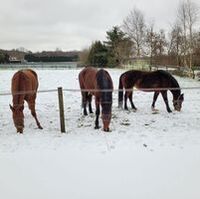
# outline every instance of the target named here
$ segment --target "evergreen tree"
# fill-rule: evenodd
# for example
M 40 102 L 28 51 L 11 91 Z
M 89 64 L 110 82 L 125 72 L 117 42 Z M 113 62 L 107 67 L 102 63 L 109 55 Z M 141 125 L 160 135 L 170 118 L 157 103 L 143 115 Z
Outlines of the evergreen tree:
M 88 57 L 88 63 L 94 66 L 95 67 L 101 67 L 106 66 L 108 61 L 107 56 L 107 49 L 105 45 L 100 42 L 102 41 L 96 41 L 92 44 Z
M 107 31 L 107 41 L 104 41 L 105 44 L 108 50 L 108 66 L 111 67 L 119 66 L 121 64 L 128 58 L 130 57 L 132 50 L 133 43 L 132 42 L 126 35 L 118 26 L 114 26 L 112 30 L 111 31 Z

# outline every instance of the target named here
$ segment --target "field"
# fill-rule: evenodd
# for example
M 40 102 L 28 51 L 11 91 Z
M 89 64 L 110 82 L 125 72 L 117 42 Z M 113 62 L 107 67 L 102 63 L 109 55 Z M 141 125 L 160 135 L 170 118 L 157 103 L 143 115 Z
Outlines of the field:
M 199 168 L 200 164 L 200 108 L 199 104 L 200 94 L 200 89 L 184 89 L 185 100 L 181 112 L 167 113 L 163 100 L 160 95 L 155 106 L 160 110 L 157 114 L 153 114 L 151 107 L 153 93 L 147 93 L 138 91 L 134 92 L 134 101 L 139 111 L 124 111 L 117 108 L 117 93 L 114 91 L 113 113 L 111 125 L 111 132 L 105 134 L 102 129 L 94 130 L 94 114 L 87 117 L 82 116 L 80 92 L 64 91 L 66 134 L 60 134 L 58 103 L 57 92 L 45 92 L 38 93 L 36 107 L 39 120 L 44 129 L 40 131 L 25 104 L 25 127 L 23 135 L 16 134 L 9 105 L 12 101 L 11 95 L 0 95 L 0 198 L 8 199 L 15 198 L 20 199 L 35 198 L 39 199 L 46 198 L 50 199 L 57 198 L 62 199 L 67 198 L 74 199 L 83 198 L 87 199 L 98 198 L 109 199 L 113 198 L 140 199 L 146 198 L 151 199 L 184 199 L 189 198 L 196 199 L 200 198 L 200 192 L 199 188 L 200 178 Z M 57 70 L 37 69 L 40 84 L 39 91 L 51 90 L 61 86 L 65 89 L 79 89 L 78 78 L 79 69 Z M 15 70 L 0 70 L 0 93 L 10 92 L 10 83 Z M 181 87 L 200 87 L 200 82 L 185 78 L 176 77 Z M 118 88 L 118 79 L 123 70 L 115 69 L 108 69 L 114 81 L 114 87 Z M 172 96 L 169 91 L 168 97 L 172 110 Z

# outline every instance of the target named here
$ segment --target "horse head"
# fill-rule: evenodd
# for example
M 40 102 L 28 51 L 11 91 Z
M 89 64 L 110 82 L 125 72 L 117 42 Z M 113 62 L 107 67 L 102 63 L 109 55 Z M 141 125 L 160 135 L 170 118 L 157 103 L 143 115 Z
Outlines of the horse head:
M 111 110 L 112 102 L 106 102 L 108 103 L 103 103 L 102 106 L 102 117 L 103 125 L 103 129 L 105 132 L 109 132 L 110 131 L 109 127 L 111 119 Z
M 23 105 L 21 106 L 14 107 L 10 105 L 10 108 L 13 114 L 13 118 L 14 124 L 17 130 L 17 132 L 22 133 L 23 133 L 24 125 L 24 116 L 23 111 L 24 107 Z
M 180 94 L 176 100 L 173 100 L 173 104 L 174 108 L 176 111 L 180 111 L 182 107 L 182 104 L 184 100 L 184 94 L 181 94 L 181 96 Z

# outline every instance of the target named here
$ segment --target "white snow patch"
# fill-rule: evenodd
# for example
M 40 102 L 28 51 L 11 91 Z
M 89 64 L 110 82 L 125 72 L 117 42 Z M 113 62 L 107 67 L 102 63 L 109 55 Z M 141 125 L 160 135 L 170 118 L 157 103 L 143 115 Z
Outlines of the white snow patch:
M 101 129 L 94 130 L 95 114 L 83 117 L 81 107 L 81 97 L 80 92 L 64 92 L 66 125 L 67 133 L 61 135 L 59 122 L 58 99 L 56 92 L 44 93 L 38 93 L 36 107 L 39 121 L 45 129 L 41 130 L 37 129 L 35 122 L 25 105 L 25 127 L 23 135 L 16 134 L 9 105 L 12 101 L 12 96 L 0 96 L 0 198 L 7 199 L 47 198 L 72 199 L 114 198 L 139 199 L 189 199 L 200 199 L 200 193 L 199 187 L 200 181 L 200 153 L 200 108 L 199 104 L 200 90 L 183 90 L 185 98 L 181 112 L 167 113 L 164 103 L 160 95 L 155 106 L 159 111 L 153 114 L 151 107 L 153 93 L 134 92 L 133 99 L 138 111 L 124 111 L 117 108 L 117 92 L 114 93 L 113 114 L 110 133 L 104 133 Z M 60 86 L 64 88 L 79 89 L 78 76 L 80 69 L 60 70 L 45 70 L 37 69 L 40 85 L 38 90 L 55 89 Z M 10 91 L 11 78 L 16 70 L 0 70 L 0 93 Z M 199 82 L 189 79 L 176 77 L 181 87 L 199 86 Z M 108 69 L 113 79 L 115 88 L 118 88 L 118 79 L 123 70 Z M 168 95 L 171 109 L 173 109 L 171 92 Z

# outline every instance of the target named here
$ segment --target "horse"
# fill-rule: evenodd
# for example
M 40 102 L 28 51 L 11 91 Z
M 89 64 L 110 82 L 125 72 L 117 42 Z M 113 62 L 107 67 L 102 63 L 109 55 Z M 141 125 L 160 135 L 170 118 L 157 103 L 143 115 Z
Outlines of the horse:
M 39 129 L 43 129 L 39 122 L 37 118 L 37 115 L 35 109 L 35 102 L 37 93 L 38 85 L 38 78 L 36 72 L 30 69 L 23 69 L 25 70 L 20 70 L 13 75 L 11 85 L 12 99 L 13 105 L 10 105 L 10 110 L 11 108 L 14 124 L 17 130 L 17 133 L 23 133 L 24 125 L 24 116 L 23 112 L 24 108 L 24 101 L 26 101 L 33 117 L 34 117 L 37 125 Z
M 111 119 L 112 105 L 112 99 L 113 83 L 111 77 L 107 71 L 103 69 L 97 70 L 96 68 L 90 67 L 85 67 L 79 74 L 79 82 L 81 91 L 82 99 L 83 114 L 86 116 L 88 113 L 86 107 L 88 103 L 90 113 L 93 113 L 92 108 L 91 101 L 92 103 L 92 96 L 95 96 L 96 116 L 95 125 L 95 129 L 100 129 L 99 124 L 100 106 L 100 104 L 102 109 L 101 114 L 102 114 L 103 130 L 107 132 L 111 131 L 110 130 L 109 127 Z
M 181 94 L 181 90 L 179 85 L 177 81 L 171 74 L 167 72 L 162 70 L 152 71 L 147 71 L 131 70 L 126 72 L 125 72 L 120 76 L 119 81 L 118 103 L 118 106 L 121 107 L 123 106 L 123 89 L 125 89 L 124 101 L 124 109 L 128 111 L 127 103 L 127 99 L 128 97 L 132 108 L 132 109 L 136 111 L 137 109 L 134 104 L 132 99 L 133 91 L 133 87 L 135 87 L 139 90 L 145 91 L 148 92 L 154 92 L 153 101 L 151 106 L 153 111 L 155 111 L 155 103 L 160 92 L 162 96 L 166 106 L 166 108 L 169 113 L 172 112 L 169 106 L 167 94 L 167 91 L 170 90 L 173 96 L 173 104 L 174 108 L 176 111 L 180 111 L 182 107 L 182 103 L 184 100 L 184 94 Z

